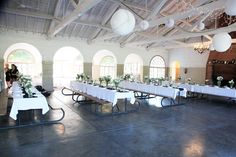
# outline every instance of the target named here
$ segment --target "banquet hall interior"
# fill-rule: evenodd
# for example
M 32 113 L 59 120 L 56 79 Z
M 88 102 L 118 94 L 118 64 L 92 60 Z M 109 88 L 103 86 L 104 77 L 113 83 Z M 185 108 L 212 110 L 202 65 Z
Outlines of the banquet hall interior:
M 51 156 L 113 157 L 158 157 L 236 157 L 236 151 L 236 48 L 236 0 L 0 0 L 0 156 L 4 157 L 23 156 Z M 17 79 L 13 79 L 12 64 L 18 68 Z M 6 80 L 7 70 L 6 65 L 9 65 L 10 73 L 9 87 Z

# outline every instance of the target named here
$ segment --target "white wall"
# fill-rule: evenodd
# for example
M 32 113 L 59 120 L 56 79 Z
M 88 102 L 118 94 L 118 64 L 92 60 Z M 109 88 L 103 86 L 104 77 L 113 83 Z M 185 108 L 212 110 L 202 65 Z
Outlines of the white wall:
M 4 53 L 9 46 L 16 43 L 20 42 L 21 43 L 23 42 L 31 44 L 37 48 L 40 52 L 42 55 L 42 59 L 45 61 L 49 60 L 53 61 L 53 57 L 56 51 L 62 47 L 67 46 L 71 46 L 77 48 L 82 54 L 84 58 L 84 62 L 86 62 L 91 63 L 93 58 L 93 57 L 97 51 L 105 49 L 109 50 L 109 51 L 113 52 L 116 57 L 118 65 L 119 64 L 123 64 L 125 59 L 129 53 L 135 53 L 139 55 L 143 58 L 144 62 L 144 65 L 148 65 L 152 57 L 156 55 L 160 55 L 166 60 L 164 61 L 168 61 L 168 52 L 162 51 L 164 50 L 150 52 L 136 48 L 120 48 L 119 45 L 116 45 L 108 43 L 96 43 L 88 44 L 84 41 L 82 41 L 76 38 L 67 38 L 57 37 L 49 40 L 43 35 L 29 33 L 21 32 L 10 31 L 6 31 L 4 32 L 0 32 L 0 58 L 3 58 Z
M 179 66 L 184 67 L 206 67 L 207 60 L 209 55 L 209 52 L 208 52 L 201 54 L 200 54 L 196 52 L 191 48 L 181 48 L 177 49 L 173 49 L 169 51 L 169 67 L 171 67 L 171 64 L 175 61 L 179 61 L 181 65 Z
M 125 59 L 129 54 L 133 53 L 137 54 L 142 57 L 144 66 L 149 66 L 150 61 L 154 55 L 158 55 L 162 56 L 165 60 L 168 66 L 168 51 L 161 50 L 157 51 L 146 51 L 145 49 L 135 48 L 121 48 L 118 44 L 104 43 L 93 43 L 88 45 L 86 41 L 82 41 L 76 38 L 56 37 L 51 39 L 47 39 L 46 35 L 42 35 L 35 33 L 28 33 L 24 32 L 8 30 L 9 31 L 4 31 L 0 32 L 0 55 L 1 65 L 3 68 L 3 60 L 4 54 L 9 46 L 16 43 L 27 43 L 32 45 L 38 49 L 42 56 L 43 66 L 43 85 L 48 87 L 48 90 L 52 90 L 53 86 L 52 85 L 52 74 L 53 58 L 56 51 L 65 46 L 70 46 L 75 48 L 79 50 L 83 56 L 84 60 L 84 63 L 92 63 L 93 58 L 96 53 L 100 50 L 107 50 L 112 52 L 115 56 L 117 60 L 117 64 L 124 64 Z M 0 79 L 3 79 L 4 73 L 1 69 Z
M 209 53 L 210 52 L 206 52 L 202 54 L 200 54 L 197 52 L 196 52 L 191 48 L 180 48 L 178 49 L 173 49 L 169 51 L 169 68 L 170 66 L 169 75 L 171 76 L 172 71 L 171 67 L 172 69 L 173 62 L 178 61 L 180 64 L 180 75 L 183 81 L 188 78 L 192 78 L 193 81 L 197 83 L 203 83 L 205 82 L 206 64 L 208 59 Z M 187 69 L 187 73 L 183 72 L 186 70 L 184 69 Z

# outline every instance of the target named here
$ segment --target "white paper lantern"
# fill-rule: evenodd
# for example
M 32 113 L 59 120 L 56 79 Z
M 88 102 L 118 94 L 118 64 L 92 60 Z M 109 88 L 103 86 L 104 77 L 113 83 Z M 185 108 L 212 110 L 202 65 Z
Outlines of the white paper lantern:
M 225 13 L 228 15 L 232 16 L 236 16 L 236 0 L 227 0 L 225 6 Z
M 204 30 L 205 28 L 205 24 L 202 22 L 201 21 L 198 25 L 198 29 L 200 30 Z
M 133 31 L 133 30 L 135 26 L 135 20 L 134 16 L 130 11 L 122 9 L 119 9 L 118 11 L 114 13 L 111 19 L 111 26 L 114 32 L 120 35 L 126 35 Z
M 168 28 L 170 28 L 174 26 L 175 21 L 173 19 L 169 19 L 165 22 L 165 26 Z
M 141 24 L 139 24 L 141 29 L 144 30 L 148 29 L 149 27 L 149 22 L 145 20 L 144 20 L 139 23 Z
M 220 52 L 224 52 L 230 48 L 232 41 L 231 37 L 228 33 L 224 32 L 222 33 L 221 33 L 214 35 L 213 40 L 213 46 L 216 51 Z

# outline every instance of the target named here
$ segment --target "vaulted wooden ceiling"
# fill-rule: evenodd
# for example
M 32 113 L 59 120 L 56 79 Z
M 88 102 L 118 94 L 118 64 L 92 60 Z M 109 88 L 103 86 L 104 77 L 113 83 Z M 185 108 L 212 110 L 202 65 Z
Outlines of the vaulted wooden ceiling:
M 226 26 L 219 28 L 219 25 L 214 25 L 219 18 L 223 18 L 225 0 L 46 0 L 7 0 L 5 1 L 1 1 L 0 16 L 0 28 L 3 30 L 11 30 L 38 33 L 46 35 L 49 40 L 54 38 L 56 36 L 60 36 L 69 38 L 86 40 L 88 43 L 92 44 L 96 42 L 104 42 L 117 43 L 124 47 L 143 47 L 149 50 L 153 50 L 163 48 L 189 47 L 200 39 L 199 37 L 203 35 L 205 36 L 205 41 L 211 41 L 214 34 L 220 32 L 232 32 L 236 31 L 235 20 L 228 22 Z M 119 8 L 127 9 L 132 12 L 136 20 L 136 26 L 134 31 L 128 35 L 122 36 L 116 34 L 111 30 L 110 20 L 112 16 Z M 139 23 L 143 20 L 148 20 L 150 27 L 146 30 L 140 29 Z M 170 28 L 165 27 L 164 23 L 169 19 L 174 19 L 175 23 L 174 27 Z M 197 27 L 200 21 L 204 22 L 206 26 L 205 30 L 201 31 Z

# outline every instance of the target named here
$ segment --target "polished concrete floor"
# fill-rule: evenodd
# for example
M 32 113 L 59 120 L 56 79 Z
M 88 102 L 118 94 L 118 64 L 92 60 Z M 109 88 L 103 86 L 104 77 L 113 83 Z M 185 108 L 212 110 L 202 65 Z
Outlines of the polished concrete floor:
M 210 99 L 192 99 L 184 100 L 187 104 L 181 106 L 171 107 L 164 109 L 149 105 L 143 100 L 140 111 L 121 115 L 100 117 L 89 111 L 88 106 L 84 105 L 74 104 L 69 97 L 62 96 L 59 92 L 54 92 L 49 99 L 49 103 L 54 106 L 59 106 L 65 109 L 66 115 L 61 124 L 48 125 L 44 125 L 6 130 L 0 130 L 0 157 L 26 156 L 33 157 L 66 157 L 80 156 L 83 157 L 169 157 L 236 157 L 236 104 L 229 106 L 225 101 Z M 50 113 L 52 117 L 56 113 Z

